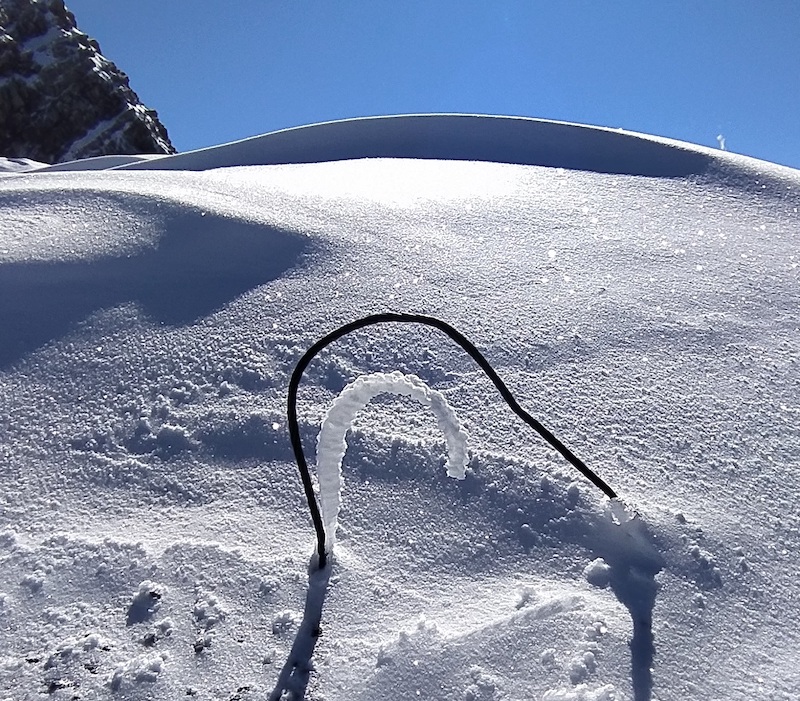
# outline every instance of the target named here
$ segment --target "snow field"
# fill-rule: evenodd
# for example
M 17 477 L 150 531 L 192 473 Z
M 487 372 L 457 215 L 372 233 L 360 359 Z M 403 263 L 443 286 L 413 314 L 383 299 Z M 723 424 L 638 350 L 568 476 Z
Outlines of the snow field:
M 800 689 L 792 658 L 800 642 L 795 570 L 798 546 L 796 390 L 798 386 L 798 178 L 795 172 L 722 154 L 697 174 L 663 178 L 494 163 L 384 160 L 219 169 L 200 173 L 136 170 L 16 174 L 0 178 L 4 225 L 0 245 L 0 381 L 4 398 L 0 413 L 0 689 L 11 698 L 267 698 L 288 688 L 318 699 L 793 699 Z M 283 412 L 288 376 L 303 351 L 321 335 L 354 318 L 389 309 L 439 315 L 479 345 L 520 402 L 621 493 L 625 504 L 610 504 L 512 416 L 487 379 L 447 339 L 428 329 L 387 327 L 356 332 L 338 342 L 308 367 L 298 407 L 306 453 L 311 458 L 321 422 L 342 389 L 362 374 L 397 371 L 416 375 L 452 405 L 469 436 L 471 455 L 463 483 L 446 477 L 446 445 L 430 411 L 399 397 L 378 398 L 356 416 L 342 466 L 345 481 L 335 563 L 327 581 L 308 574 L 314 538 L 290 451 Z M 309 657 L 294 657 L 298 672 L 286 678 L 284 669 L 316 606 L 322 615 Z
M 317 460 L 316 471 L 322 516 L 326 537 L 325 548 L 332 554 L 335 542 L 337 521 L 341 503 L 342 483 L 341 464 L 347 448 L 346 435 L 351 428 L 356 416 L 372 399 L 381 394 L 411 397 L 420 404 L 428 407 L 434 412 L 438 425 L 446 439 L 448 456 L 446 466 L 448 476 L 463 480 L 469 457 L 467 453 L 467 436 L 461 426 L 457 416 L 442 394 L 432 390 L 416 376 L 396 372 L 362 375 L 345 387 L 336 399 L 323 420 L 317 441 Z

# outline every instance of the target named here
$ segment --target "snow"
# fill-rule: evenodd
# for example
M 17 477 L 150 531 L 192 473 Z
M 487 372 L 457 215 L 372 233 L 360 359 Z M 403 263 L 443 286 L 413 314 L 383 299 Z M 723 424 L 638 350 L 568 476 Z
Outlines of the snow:
M 688 176 L 701 173 L 713 162 L 714 151 L 666 139 L 653 137 L 617 129 L 608 129 L 563 122 L 525 118 L 466 114 L 431 115 L 418 114 L 349 119 L 287 129 L 223 145 L 156 159 L 150 162 L 122 165 L 124 169 L 155 169 L 199 170 L 235 166 L 309 163 L 361 158 L 416 158 L 485 161 L 579 169 L 596 172 L 665 177 Z
M 17 173 L 37 169 L 46 166 L 46 164 L 26 158 L 12 158 L 0 157 L 0 176 L 8 174 Z
M 133 163 L 149 160 L 159 156 L 152 154 L 138 154 L 136 155 L 110 155 L 88 158 L 49 165 L 43 164 L 42 172 L 74 171 L 79 170 L 102 170 Z M 81 140 L 81 144 L 86 143 L 97 136 L 102 130 L 108 128 L 110 122 L 106 121 L 100 124 Z
M 341 466 L 347 449 L 346 436 L 357 414 L 374 398 L 384 393 L 411 397 L 421 405 L 429 407 L 433 412 L 446 440 L 448 457 L 445 467 L 449 477 L 464 480 L 469 457 L 467 453 L 467 434 L 462 428 L 457 416 L 443 394 L 431 389 L 418 376 L 395 373 L 375 373 L 360 376 L 344 388 L 326 414 L 321 426 L 317 442 L 317 459 L 316 472 L 318 480 L 320 504 L 326 536 L 326 552 L 333 552 L 343 484 Z
M 83 150 L 93 142 L 98 141 L 103 134 L 118 132 L 120 128 L 116 126 L 126 118 L 126 113 L 123 112 L 112 117 L 99 121 L 95 125 L 88 129 L 86 133 L 71 144 L 68 150 L 64 153 L 62 157 L 68 159 L 67 163 L 75 163 L 75 160 Z M 98 64 L 102 65 L 102 60 L 98 55 L 93 55 L 91 60 L 95 65 L 94 71 L 100 74 L 105 81 L 110 80 L 110 76 L 104 71 L 99 68 Z M 139 159 L 130 159 L 126 158 L 118 165 L 123 165 L 132 162 L 138 162 Z M 126 110 L 133 110 L 132 106 L 128 106 Z
M 798 456 L 800 172 L 726 153 L 624 133 L 529 120 L 428 116 L 321 125 L 198 152 L 100 170 L 25 171 L 0 177 L 0 476 L 0 698 L 252 699 L 305 697 L 311 699 L 794 699 L 799 697 L 800 600 L 796 580 L 800 535 Z M 286 391 L 293 366 L 311 344 L 343 323 L 386 310 L 439 316 L 477 344 L 520 402 L 622 495 L 610 502 L 513 414 L 486 378 L 450 339 L 423 326 L 387 324 L 351 333 L 322 352 L 305 373 L 297 405 L 306 455 L 313 455 L 320 425 L 339 393 L 359 376 L 399 371 L 444 396 L 468 434 L 470 455 L 463 482 L 446 476 L 441 432 L 427 409 L 406 397 L 375 398 L 354 419 L 341 468 L 348 487 L 340 511 L 335 560 L 322 572 L 314 567 L 315 539 L 289 442 L 285 413 Z
M 600 588 L 604 588 L 608 586 L 611 580 L 611 569 L 607 563 L 601 558 L 597 558 L 584 568 L 584 574 L 588 582 L 593 585 Z

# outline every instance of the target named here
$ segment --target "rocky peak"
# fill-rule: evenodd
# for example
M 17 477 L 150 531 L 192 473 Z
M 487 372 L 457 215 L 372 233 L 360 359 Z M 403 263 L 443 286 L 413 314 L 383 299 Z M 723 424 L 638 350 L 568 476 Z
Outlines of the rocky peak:
M 51 163 L 111 154 L 167 154 L 176 152 L 155 111 L 144 106 L 129 85 L 128 77 L 103 55 L 97 42 L 78 30 L 74 16 L 65 6 L 63 0 L 0 0 L 0 156 L 31 159 Z

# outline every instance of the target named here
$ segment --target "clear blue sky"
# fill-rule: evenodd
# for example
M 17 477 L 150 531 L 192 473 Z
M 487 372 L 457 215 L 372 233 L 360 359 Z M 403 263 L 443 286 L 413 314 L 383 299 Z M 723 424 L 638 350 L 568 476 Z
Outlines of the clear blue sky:
M 132 86 L 146 104 L 158 111 L 176 147 L 181 151 L 222 143 L 286 127 L 346 117 L 417 112 L 461 112 L 521 115 L 624 128 L 717 147 L 717 134 L 724 134 L 729 150 L 800 168 L 800 0 L 215 0 L 66 0 L 81 29 L 98 40 L 104 53 L 130 76 Z

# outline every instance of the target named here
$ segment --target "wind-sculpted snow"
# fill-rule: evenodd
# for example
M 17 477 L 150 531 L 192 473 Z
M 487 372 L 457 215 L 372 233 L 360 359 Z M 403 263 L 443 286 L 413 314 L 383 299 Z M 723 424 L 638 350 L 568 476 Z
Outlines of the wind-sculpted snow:
M 448 456 L 446 464 L 447 475 L 463 481 L 468 460 L 467 447 L 467 434 L 462 428 L 457 416 L 443 394 L 430 388 L 416 376 L 394 372 L 390 373 L 375 373 L 359 377 L 343 389 L 327 413 L 321 427 L 317 444 L 317 473 L 322 513 L 326 534 L 326 545 L 328 552 L 333 553 L 343 484 L 341 466 L 347 447 L 346 436 L 357 414 L 376 396 L 386 393 L 409 397 L 432 410 L 446 439 Z
M 41 164 L 43 166 L 37 170 L 41 173 L 69 171 L 92 170 L 102 170 L 114 168 L 124 165 L 146 161 L 152 158 L 158 158 L 159 156 L 151 154 L 133 154 L 129 155 L 112 155 L 98 156 L 76 160 L 68 161 L 51 165 Z
M 7 174 L 17 173 L 21 173 L 41 168 L 47 166 L 47 164 L 29 159 L 25 158 L 14 158 L 0 157 L 0 176 Z
M 712 166 L 698 176 L 646 177 L 570 169 L 508 163 L 387 159 L 199 170 L 236 163 L 229 151 L 193 155 L 198 171 L 127 170 L 8 173 L 0 177 L 0 397 L 0 698 L 70 697 L 166 701 L 183 698 L 435 699 L 445 701 L 508 699 L 667 701 L 710 699 L 800 699 L 800 607 L 796 574 L 800 549 L 798 388 L 800 384 L 800 174 L 730 154 L 693 153 Z M 360 411 L 348 435 L 342 470 L 347 485 L 331 567 L 309 572 L 315 542 L 285 420 L 290 374 L 309 345 L 349 321 L 385 311 L 433 315 L 464 332 L 492 364 L 520 404 L 614 486 L 625 502 L 607 500 L 514 416 L 485 375 L 444 335 L 415 324 L 362 328 L 330 344 L 308 366 L 296 402 L 307 455 L 338 392 L 359 377 L 394 368 L 442 392 L 469 434 L 470 458 L 462 481 L 442 470 L 445 442 L 430 410 L 405 397 L 372 401 Z M 513 146 L 502 128 L 487 156 L 507 157 Z M 612 166 L 617 140 L 604 132 L 595 141 Z M 660 167 L 660 145 L 637 153 L 652 172 Z M 311 157 L 320 145 L 311 135 L 298 153 Z M 390 144 L 365 144 L 362 152 L 396 149 Z
M 630 132 L 538 119 L 461 114 L 421 114 L 350 119 L 287 129 L 229 144 L 147 161 L 122 165 L 123 169 L 203 170 L 229 166 L 303 163 L 370 158 L 414 158 L 487 161 L 578 169 L 597 172 L 647 176 L 676 177 L 702 174 L 708 167 L 712 159 L 699 149 L 686 149 L 684 144 Z
M 136 303 L 156 322 L 174 325 L 185 324 L 208 314 L 247 291 L 277 277 L 298 264 L 309 243 L 305 237 L 252 222 L 238 220 L 204 211 L 191 211 L 162 200 L 125 193 L 34 191 L 3 220 L 8 239 L 0 252 L 0 369 L 68 331 L 94 311 L 127 303 Z M 109 221 L 100 227 L 85 224 L 87 217 Z M 0 191 L 0 208 L 9 199 Z

